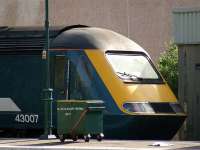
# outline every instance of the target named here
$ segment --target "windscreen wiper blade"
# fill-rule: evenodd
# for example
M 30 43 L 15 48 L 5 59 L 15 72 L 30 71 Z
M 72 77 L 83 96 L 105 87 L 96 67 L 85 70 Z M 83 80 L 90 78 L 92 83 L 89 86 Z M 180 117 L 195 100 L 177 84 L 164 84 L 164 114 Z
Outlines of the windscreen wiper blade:
M 116 72 L 121 75 L 120 78 L 124 76 L 126 77 L 130 77 L 128 78 L 135 81 L 135 79 L 139 80 L 143 80 L 143 78 L 139 77 L 136 75 L 131 74 L 124 72 Z

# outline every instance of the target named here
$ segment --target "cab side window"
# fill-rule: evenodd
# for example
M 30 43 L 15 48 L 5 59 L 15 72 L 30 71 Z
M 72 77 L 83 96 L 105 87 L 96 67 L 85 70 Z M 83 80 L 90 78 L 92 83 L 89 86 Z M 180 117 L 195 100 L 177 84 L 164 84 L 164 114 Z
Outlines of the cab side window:
M 95 74 L 93 69 L 91 66 L 90 62 L 89 62 L 87 57 L 82 53 L 78 53 L 78 52 L 73 54 L 70 59 L 70 74 L 69 93 L 69 98 L 72 99 L 97 99 L 99 98 L 99 94 L 94 80 L 95 80 Z

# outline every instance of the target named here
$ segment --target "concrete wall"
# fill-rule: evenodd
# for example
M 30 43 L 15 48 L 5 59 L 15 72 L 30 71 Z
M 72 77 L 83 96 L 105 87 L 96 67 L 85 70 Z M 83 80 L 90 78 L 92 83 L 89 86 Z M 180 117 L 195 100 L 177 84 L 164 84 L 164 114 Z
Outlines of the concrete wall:
M 160 54 L 164 49 L 165 43 L 172 39 L 172 12 L 173 8 L 182 7 L 200 7 L 200 0 L 49 0 L 50 10 L 50 25 L 61 25 L 84 24 L 92 26 L 104 27 L 110 29 L 128 36 L 139 44 L 147 50 L 155 61 L 156 61 Z M 44 15 L 44 0 L 0 0 L 0 26 L 39 26 L 43 25 Z

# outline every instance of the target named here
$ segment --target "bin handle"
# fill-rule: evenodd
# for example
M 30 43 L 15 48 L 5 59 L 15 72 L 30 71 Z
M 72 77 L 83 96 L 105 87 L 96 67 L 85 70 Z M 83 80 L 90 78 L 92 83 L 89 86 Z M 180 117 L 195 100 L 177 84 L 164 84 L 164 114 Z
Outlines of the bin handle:
M 105 107 L 103 106 L 99 107 L 88 107 L 89 110 L 98 109 L 105 109 Z
M 73 134 L 74 130 L 78 127 L 81 121 L 85 115 L 89 110 L 87 107 L 84 111 L 83 110 L 78 120 L 71 130 L 71 134 Z

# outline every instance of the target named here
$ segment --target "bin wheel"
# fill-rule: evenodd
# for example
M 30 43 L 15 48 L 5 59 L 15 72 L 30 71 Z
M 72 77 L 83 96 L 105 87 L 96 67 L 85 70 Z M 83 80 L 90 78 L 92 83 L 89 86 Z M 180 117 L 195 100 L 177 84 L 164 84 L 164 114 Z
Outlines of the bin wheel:
M 64 143 L 65 140 L 64 135 L 59 135 L 59 138 L 62 143 Z
M 105 134 L 101 133 L 97 135 L 97 139 L 98 141 L 102 141 L 102 140 L 104 136 L 104 135 Z
M 59 135 L 57 134 L 55 134 L 56 138 L 59 139 Z
M 78 136 L 73 136 L 72 139 L 74 142 L 78 140 Z
M 85 142 L 89 142 L 89 141 L 91 137 L 91 135 L 89 134 L 87 135 L 85 135 L 84 138 Z

